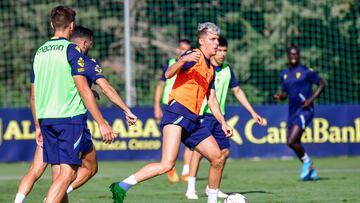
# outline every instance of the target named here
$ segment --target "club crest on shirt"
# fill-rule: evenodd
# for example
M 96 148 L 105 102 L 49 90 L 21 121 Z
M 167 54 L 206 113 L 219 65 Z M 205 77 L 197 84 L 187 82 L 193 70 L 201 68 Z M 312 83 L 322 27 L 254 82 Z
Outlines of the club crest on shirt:
M 297 72 L 296 75 L 296 79 L 299 79 L 301 77 L 301 73 L 299 72 Z
M 77 63 L 80 67 L 84 67 L 84 61 L 82 57 L 80 57 L 77 62 Z
M 284 74 L 283 79 L 286 80 L 288 76 L 286 75 L 288 74 Z
M 96 65 L 95 70 L 97 73 L 97 74 L 101 74 L 103 72 L 102 68 L 98 65 Z

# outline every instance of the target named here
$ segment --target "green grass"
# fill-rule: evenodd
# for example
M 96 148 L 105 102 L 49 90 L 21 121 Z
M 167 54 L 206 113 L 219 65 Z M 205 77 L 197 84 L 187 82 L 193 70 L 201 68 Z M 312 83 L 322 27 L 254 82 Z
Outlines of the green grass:
M 352 158 L 333 158 L 315 159 L 315 166 L 318 170 L 319 178 L 318 182 L 305 182 L 299 181 L 299 171 L 300 165 L 297 160 L 229 160 L 225 169 L 221 189 L 226 193 L 237 192 L 243 194 L 249 199 L 251 203 L 256 202 L 360 202 L 360 157 L 354 157 Z M 173 184 L 168 183 L 165 175 L 153 179 L 137 185 L 128 192 L 126 200 L 127 203 L 145 203 L 206 202 L 206 197 L 204 193 L 204 189 L 207 183 L 207 176 L 208 162 L 202 161 L 197 184 L 197 189 L 200 199 L 196 201 L 192 201 L 186 200 L 184 195 L 187 185 L 183 183 Z M 121 180 L 148 162 L 99 162 L 99 173 L 84 186 L 70 194 L 70 202 L 79 203 L 104 203 L 111 202 L 111 195 L 107 188 L 112 182 Z M 18 163 L 14 164 L 0 164 L 0 202 L 12 202 L 17 190 L 17 186 L 21 177 L 27 169 L 29 165 L 28 163 Z M 41 202 L 50 183 L 50 175 L 49 169 L 37 183 L 28 197 L 27 203 Z M 181 162 L 177 164 L 178 171 L 181 171 Z

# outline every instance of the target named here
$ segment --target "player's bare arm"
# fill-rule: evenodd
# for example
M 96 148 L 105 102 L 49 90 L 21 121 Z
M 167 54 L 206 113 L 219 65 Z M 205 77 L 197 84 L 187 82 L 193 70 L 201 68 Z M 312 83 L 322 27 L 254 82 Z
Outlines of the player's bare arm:
M 126 119 L 129 125 L 133 125 L 137 120 L 137 117 L 132 113 L 130 109 L 123 101 L 119 95 L 116 91 L 109 83 L 105 78 L 100 78 L 96 80 L 97 85 L 101 88 L 103 92 L 113 104 L 117 105 L 120 109 L 122 109 L 126 117 Z
M 159 80 L 156 87 L 154 99 L 154 115 L 155 119 L 159 120 L 161 119 L 163 115 L 161 107 L 161 99 L 163 91 L 165 84 L 165 82 L 161 80 Z
M 192 52 L 192 53 L 183 56 L 179 58 L 179 59 L 176 63 L 169 67 L 165 73 L 165 77 L 168 79 L 172 78 L 175 75 L 179 72 L 185 63 L 190 62 L 198 62 L 200 58 L 200 53 L 196 52 Z
M 321 78 L 318 83 L 318 86 L 316 90 L 312 96 L 308 99 L 303 102 L 302 104 L 302 108 L 305 108 L 311 106 L 311 105 L 320 94 L 325 88 L 325 81 Z
M 279 94 L 274 94 L 273 99 L 276 101 L 280 101 L 285 100 L 288 96 L 287 92 L 283 91 Z
M 233 88 L 232 89 L 232 90 L 235 96 L 238 100 L 243 106 L 251 115 L 256 121 L 258 124 L 264 126 L 265 123 L 262 117 L 258 115 L 252 107 L 250 103 L 249 103 L 245 94 L 242 89 L 238 86 Z
M 37 145 L 42 146 L 43 142 L 43 140 L 39 123 L 36 116 L 35 105 L 34 101 L 35 95 L 35 89 L 34 84 L 31 84 L 30 101 L 30 106 L 34 123 L 35 125 L 35 131 L 36 141 Z
M 86 107 L 96 121 L 98 123 L 101 134 L 105 143 L 109 144 L 114 141 L 114 132 L 111 127 L 107 124 L 102 116 L 96 103 L 95 97 L 94 96 L 90 88 L 87 83 L 86 77 L 78 75 L 77 76 L 73 76 L 74 81 L 81 96 L 84 102 Z
M 214 89 L 209 89 L 207 98 L 208 100 L 208 105 L 214 116 L 221 124 L 222 125 L 222 129 L 226 135 L 226 137 L 231 137 L 232 135 L 232 128 L 228 125 L 227 124 L 225 119 L 221 112 L 218 101 L 217 102 L 216 94 Z

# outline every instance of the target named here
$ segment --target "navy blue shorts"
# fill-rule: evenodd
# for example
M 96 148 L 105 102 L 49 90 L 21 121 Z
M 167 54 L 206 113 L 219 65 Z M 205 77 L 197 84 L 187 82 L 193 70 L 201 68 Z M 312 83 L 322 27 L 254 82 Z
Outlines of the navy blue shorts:
M 56 123 L 40 123 L 41 129 L 43 136 L 44 143 L 43 144 L 43 152 L 44 162 L 51 164 L 62 164 L 77 165 L 81 165 L 82 161 L 81 160 L 84 154 L 88 152 L 92 147 L 91 136 L 90 131 L 87 129 L 86 122 L 72 123 L 66 123 L 62 124 Z
M 200 118 L 195 121 L 187 118 L 180 114 L 179 114 L 165 110 L 160 125 L 161 130 L 163 129 L 165 125 L 172 124 L 182 127 L 182 132 L 181 139 L 182 143 L 190 149 L 192 150 L 201 142 L 211 135 L 211 133 L 206 127 L 202 126 L 201 125 Z
M 304 109 L 301 108 L 296 111 L 295 114 L 291 115 L 289 115 L 289 118 L 287 124 L 287 128 L 290 129 L 291 129 L 293 125 L 297 125 L 303 130 L 305 130 L 305 126 L 306 127 L 311 123 L 314 116 L 314 111 L 312 107 Z
M 87 154 L 91 149 L 93 146 L 92 137 L 89 129 L 87 128 L 84 129 L 83 140 L 83 145 L 81 150 L 83 155 Z
M 211 132 L 219 146 L 220 149 L 228 149 L 230 146 L 229 138 L 227 138 L 224 132 L 223 132 L 221 124 L 218 122 L 214 116 L 210 114 L 206 114 L 201 120 L 202 120 L 201 125 L 207 128 Z

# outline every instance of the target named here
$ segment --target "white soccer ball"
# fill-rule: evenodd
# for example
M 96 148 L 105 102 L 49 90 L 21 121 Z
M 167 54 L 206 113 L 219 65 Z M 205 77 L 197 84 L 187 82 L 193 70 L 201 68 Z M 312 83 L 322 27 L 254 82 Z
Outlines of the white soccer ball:
M 224 201 L 224 203 L 249 203 L 249 202 L 246 197 L 238 193 L 232 193 L 234 194 L 230 194 Z

